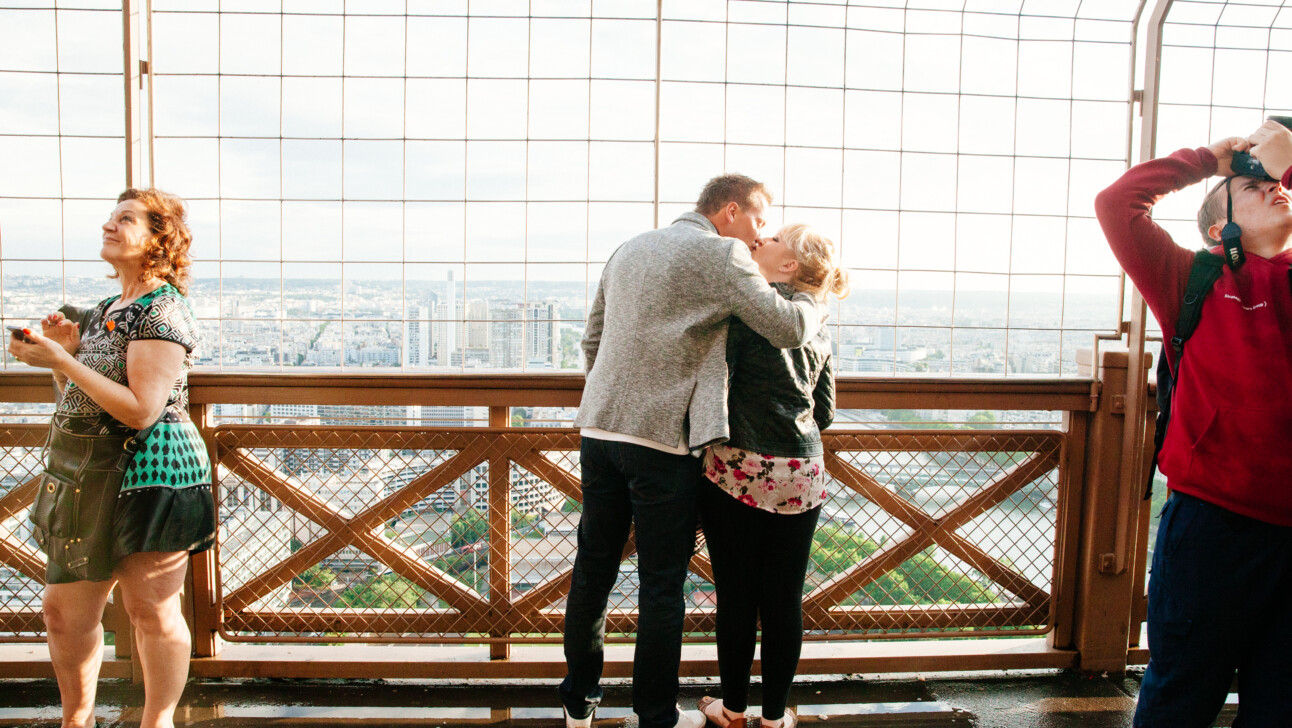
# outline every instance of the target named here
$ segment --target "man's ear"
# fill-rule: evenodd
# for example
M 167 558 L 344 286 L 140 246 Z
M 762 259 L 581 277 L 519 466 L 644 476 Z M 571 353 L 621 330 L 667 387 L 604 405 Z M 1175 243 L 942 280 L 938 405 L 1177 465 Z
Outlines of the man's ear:
M 1208 228 L 1208 237 L 1211 238 L 1214 242 L 1218 243 L 1222 242 L 1222 233 L 1225 223 L 1221 222 L 1217 222 Z
M 723 212 L 727 221 L 732 222 L 738 217 L 741 211 L 740 205 L 733 201 L 729 203 L 723 208 Z

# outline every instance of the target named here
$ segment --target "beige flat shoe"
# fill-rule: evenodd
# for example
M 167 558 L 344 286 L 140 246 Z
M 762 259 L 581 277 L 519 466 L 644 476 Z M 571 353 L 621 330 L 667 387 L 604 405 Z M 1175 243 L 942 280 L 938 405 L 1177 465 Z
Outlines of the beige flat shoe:
M 721 728 L 746 728 L 747 721 L 745 715 L 732 719 L 726 718 L 721 699 L 716 699 L 709 696 L 704 696 L 697 701 L 697 707 L 704 715 L 708 723 Z M 711 711 L 710 707 L 717 708 Z

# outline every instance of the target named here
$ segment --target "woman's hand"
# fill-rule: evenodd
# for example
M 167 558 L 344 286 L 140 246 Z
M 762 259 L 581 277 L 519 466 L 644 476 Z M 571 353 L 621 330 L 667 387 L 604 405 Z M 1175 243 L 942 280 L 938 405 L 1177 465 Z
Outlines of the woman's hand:
M 48 315 L 41 320 L 42 331 L 43 335 L 61 345 L 70 355 L 75 356 L 79 348 L 80 336 L 79 327 L 77 323 L 70 321 L 59 311 Z
M 10 337 L 8 351 L 21 362 L 34 367 L 47 368 L 54 370 L 56 374 L 69 363 L 75 361 L 71 354 L 56 340 L 37 333 L 29 329 L 24 329 L 24 334 L 32 343 L 28 343 L 16 337 Z

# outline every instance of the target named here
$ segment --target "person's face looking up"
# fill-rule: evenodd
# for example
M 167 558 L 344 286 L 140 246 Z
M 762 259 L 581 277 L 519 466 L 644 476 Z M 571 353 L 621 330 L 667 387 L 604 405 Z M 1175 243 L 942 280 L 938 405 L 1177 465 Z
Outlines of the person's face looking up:
M 755 193 L 751 197 L 748 204 L 743 207 L 735 202 L 730 202 L 724 207 L 720 216 L 721 225 L 717 226 L 720 235 L 736 238 L 742 241 L 752 249 L 758 236 L 759 232 L 765 223 L 764 217 L 768 201 L 762 194 Z
M 759 266 L 760 272 L 768 282 L 792 282 L 798 267 L 798 262 L 793 252 L 784 242 L 780 233 L 769 238 L 762 238 L 757 240 L 752 255 L 754 262 Z
M 144 203 L 136 199 L 121 201 L 114 209 L 109 218 L 102 226 L 103 231 L 101 257 L 110 263 L 124 262 L 142 257 L 152 237 L 149 221 L 149 212 Z
M 1230 193 L 1234 195 L 1234 220 L 1243 230 L 1244 239 L 1249 234 L 1259 234 L 1263 231 L 1278 228 L 1286 228 L 1292 220 L 1292 200 L 1283 186 L 1272 180 L 1259 180 L 1255 177 L 1234 177 L 1234 181 L 1229 183 Z M 1225 221 L 1221 220 L 1220 224 L 1224 229 Z

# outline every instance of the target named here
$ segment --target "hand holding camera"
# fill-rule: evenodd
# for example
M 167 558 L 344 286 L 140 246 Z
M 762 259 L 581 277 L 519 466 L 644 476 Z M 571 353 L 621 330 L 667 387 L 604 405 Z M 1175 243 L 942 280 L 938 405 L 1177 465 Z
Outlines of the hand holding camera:
M 1223 176 L 1232 176 L 1246 173 L 1237 170 L 1241 163 L 1237 161 L 1240 156 L 1251 157 L 1246 153 L 1251 145 L 1247 140 L 1241 137 L 1229 137 L 1213 143 L 1208 148 L 1217 159 L 1217 169 L 1216 174 Z
M 1253 160 L 1260 169 L 1261 173 L 1272 179 L 1281 180 L 1285 172 L 1292 164 L 1292 117 L 1280 116 L 1272 116 L 1247 139 L 1251 146 L 1247 156 Z

